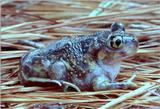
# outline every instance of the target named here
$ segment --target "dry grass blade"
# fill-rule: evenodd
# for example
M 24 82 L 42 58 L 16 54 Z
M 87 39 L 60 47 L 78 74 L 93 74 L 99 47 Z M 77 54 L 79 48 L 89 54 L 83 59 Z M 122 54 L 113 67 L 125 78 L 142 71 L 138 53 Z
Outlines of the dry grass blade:
M 147 91 L 147 89 L 153 86 L 152 84 L 146 84 L 145 86 L 141 87 L 138 89 L 134 91 L 132 91 L 129 93 L 123 95 L 118 98 L 113 100 L 107 104 L 99 108 L 100 109 L 110 108 L 110 107 L 115 105 L 126 100 L 127 99 L 128 99 L 141 94 Z
M 87 109 L 96 108 L 104 109 L 108 108 L 119 109 L 121 108 L 126 109 L 131 109 L 135 108 L 140 109 L 158 109 L 160 105 L 160 29 L 160 0 L 154 0 L 151 1 L 147 0 L 86 0 L 35 0 L 25 0 L 21 1 L 17 0 L 1 0 L 2 7 L 1 20 L 1 50 L 0 54 L 1 64 L 1 108 L 47 108 L 49 107 L 54 108 L 58 106 L 66 108 L 89 108 Z M 34 49 L 36 48 L 18 43 L 21 40 L 30 40 L 46 44 L 66 36 L 71 36 L 83 34 L 89 34 L 98 31 L 106 30 L 110 28 L 111 23 L 116 21 L 117 22 L 123 22 L 126 26 L 126 31 L 135 34 L 139 41 L 139 49 L 136 55 L 123 61 L 121 72 L 117 77 L 117 81 L 122 81 L 128 79 L 134 72 L 137 76 L 134 82 L 138 85 L 133 89 L 123 89 L 89 92 L 62 92 L 62 89 L 56 87 L 24 87 L 19 83 L 18 74 L 20 66 L 19 63 L 21 57 L 30 50 Z

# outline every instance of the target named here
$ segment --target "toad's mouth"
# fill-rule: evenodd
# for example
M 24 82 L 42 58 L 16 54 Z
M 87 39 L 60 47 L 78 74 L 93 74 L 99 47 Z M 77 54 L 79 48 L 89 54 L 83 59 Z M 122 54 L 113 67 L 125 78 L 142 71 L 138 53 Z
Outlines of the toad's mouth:
M 108 59 L 108 57 L 106 57 L 103 59 L 105 63 L 112 64 L 123 61 L 123 60 L 131 58 L 135 56 L 135 54 L 133 54 L 129 55 L 125 56 L 127 55 L 121 55 L 114 57 L 113 55 L 112 59 Z

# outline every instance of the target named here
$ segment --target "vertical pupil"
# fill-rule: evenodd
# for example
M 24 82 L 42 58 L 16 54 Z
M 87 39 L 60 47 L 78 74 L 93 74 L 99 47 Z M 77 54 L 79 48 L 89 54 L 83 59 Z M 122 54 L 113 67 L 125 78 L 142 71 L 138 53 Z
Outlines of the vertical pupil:
M 119 47 L 121 43 L 121 40 L 119 39 L 117 39 L 115 43 L 116 43 L 117 47 Z

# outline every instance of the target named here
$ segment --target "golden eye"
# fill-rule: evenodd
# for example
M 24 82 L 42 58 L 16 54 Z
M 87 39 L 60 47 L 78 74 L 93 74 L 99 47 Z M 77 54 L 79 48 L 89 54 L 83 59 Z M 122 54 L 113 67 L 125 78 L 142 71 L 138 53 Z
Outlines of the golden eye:
M 122 47 L 122 37 L 120 36 L 111 36 L 109 43 L 110 47 L 113 48 L 117 49 Z

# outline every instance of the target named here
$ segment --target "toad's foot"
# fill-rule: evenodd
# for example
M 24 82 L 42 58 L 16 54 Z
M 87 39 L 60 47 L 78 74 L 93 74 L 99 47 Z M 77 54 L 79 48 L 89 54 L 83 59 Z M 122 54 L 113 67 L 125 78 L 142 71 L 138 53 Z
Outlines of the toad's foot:
M 132 82 L 135 78 L 136 76 L 136 75 L 134 75 L 126 81 L 120 82 L 109 82 L 107 79 L 102 81 L 102 77 L 101 76 L 97 77 L 93 80 L 93 88 L 95 91 L 100 90 L 114 89 L 118 89 L 131 88 L 136 87 L 136 84 Z
M 69 88 L 72 88 L 78 92 L 82 92 L 81 91 L 78 86 L 75 85 L 71 83 L 64 81 L 62 83 L 64 87 L 63 91 L 64 89 L 64 93 L 65 92 L 69 91 Z
M 64 81 L 58 80 L 54 80 L 43 78 L 32 77 L 28 78 L 24 77 L 23 80 L 26 80 L 21 83 L 25 86 L 33 86 L 35 84 L 37 86 L 50 86 L 54 85 L 52 86 L 57 85 L 61 87 L 64 87 L 64 91 L 67 91 L 68 87 L 70 87 L 74 89 L 79 92 L 80 92 L 80 89 L 75 85 L 71 83 Z
M 136 74 L 133 74 L 128 80 L 122 81 L 124 82 L 124 86 L 121 88 L 133 88 L 137 86 L 136 83 L 133 82 L 134 78 L 135 80 Z
M 39 86 L 44 85 L 45 86 L 49 86 L 54 85 L 52 86 L 57 85 L 62 86 L 61 82 L 58 80 L 53 80 L 44 78 L 40 78 L 34 77 L 27 78 L 23 76 L 23 80 L 25 81 L 22 81 L 22 84 L 25 86 L 31 86 L 35 84 L 35 85 Z
M 79 87 L 72 83 L 64 81 L 61 81 L 61 83 L 64 87 L 64 92 L 67 92 L 69 88 L 70 87 L 77 91 L 77 92 L 81 92 L 81 89 L 80 91 Z

